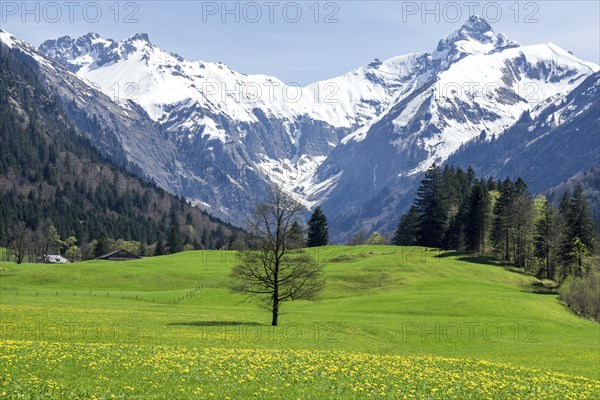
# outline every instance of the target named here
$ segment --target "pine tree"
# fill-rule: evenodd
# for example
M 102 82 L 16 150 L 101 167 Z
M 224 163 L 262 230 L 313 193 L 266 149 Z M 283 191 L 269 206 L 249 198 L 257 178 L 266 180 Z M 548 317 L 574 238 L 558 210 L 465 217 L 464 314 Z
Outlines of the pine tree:
M 510 240 L 510 233 L 511 223 L 510 216 L 511 206 L 515 196 L 515 189 L 510 178 L 505 178 L 507 179 L 499 184 L 499 189 L 500 195 L 494 207 L 494 218 L 492 230 L 492 242 L 497 254 L 501 257 L 508 261 L 510 258 L 510 248 L 509 244 Z
M 139 245 L 139 250 L 138 250 L 140 258 L 146 256 L 147 247 L 146 245 L 142 240 Z
M 561 204 L 562 208 L 567 208 L 564 223 L 563 257 L 568 264 L 576 264 L 577 268 L 572 272 L 577 275 L 581 274 L 581 268 L 583 264 L 582 254 L 593 250 L 593 239 L 594 235 L 589 204 L 584 194 L 582 185 L 578 184 L 575 188 L 572 196 L 567 205 Z
M 464 250 L 465 245 L 464 228 L 464 222 L 466 219 L 465 215 L 466 213 L 467 207 L 463 205 L 459 209 L 458 213 L 451 218 L 449 224 L 448 228 L 445 235 L 444 244 L 445 242 L 444 248 L 449 250 L 451 249 L 455 250 L 460 251 Z
M 561 273 L 557 280 L 563 281 L 569 273 L 568 270 L 571 262 L 570 258 L 572 242 L 570 241 L 567 226 L 568 215 L 571 205 L 571 199 L 569 194 L 566 190 L 563 194 L 559 203 L 556 221 L 557 228 L 560 233 L 560 247 L 558 251 L 558 259 L 560 260 L 560 264 L 566 268 L 561 268 Z
M 443 246 L 445 233 L 447 225 L 447 204 L 444 192 L 443 194 L 440 170 L 438 166 L 434 165 L 426 172 L 417 192 L 417 197 L 415 203 L 419 216 L 417 235 L 419 245 L 439 248 Z
M 154 252 L 154 256 L 159 256 L 164 255 L 166 254 L 163 242 L 160 240 L 158 241 L 157 241 Z
M 550 203 L 544 198 L 539 218 L 536 222 L 535 227 L 534 241 L 535 253 L 536 258 L 544 263 L 544 277 L 548 279 L 554 279 L 555 272 L 554 270 L 553 255 L 555 250 L 557 233 L 554 210 Z
M 328 244 L 328 233 L 327 220 L 325 215 L 322 211 L 320 207 L 316 207 L 311 217 L 308 222 L 308 235 L 307 246 L 309 247 L 324 246 Z
M 50 225 L 48 228 L 48 233 L 47 231 L 48 239 L 47 237 L 48 242 L 50 245 L 49 251 L 53 254 L 60 254 L 60 250 L 64 244 L 60 238 L 60 233 L 59 235 L 58 231 L 54 225 Z
M 533 203 L 529 193 L 518 189 L 519 191 L 512 204 L 510 213 L 511 235 L 513 243 L 513 261 L 517 267 L 528 267 L 530 259 L 533 253 L 532 242 L 533 208 Z
M 469 187 L 472 187 L 473 186 L 475 182 L 477 177 L 474 168 L 470 165 L 467 169 L 466 175 L 467 177 L 467 183 Z
M 307 240 L 305 236 L 305 231 L 298 221 L 294 221 L 290 229 L 289 234 L 291 238 L 290 243 L 293 248 L 301 248 L 306 247 Z
M 529 192 L 527 183 L 520 177 L 514 182 L 514 188 L 516 196 L 521 195 L 529 195 Z
M 96 243 L 96 245 L 94 249 L 94 258 L 97 258 L 102 256 L 110 252 L 110 245 L 108 235 L 104 232 L 99 238 Z
M 492 176 L 490 176 L 487 181 L 486 185 L 489 192 L 496 190 L 498 187 L 496 182 Z
M 400 220 L 397 226 L 392 242 L 394 245 L 403 246 L 409 246 L 417 244 L 417 228 L 419 219 L 419 215 L 417 210 L 415 206 L 411 206 L 407 212 Z
M 172 224 L 169 233 L 168 237 L 167 242 L 168 251 L 172 254 L 180 252 L 183 250 L 184 242 L 180 232 L 178 224 Z
M 483 253 L 485 250 L 485 239 L 487 230 L 488 222 L 489 194 L 485 182 L 476 181 L 471 191 L 469 198 L 466 203 L 466 213 L 464 225 L 465 239 L 466 249 L 472 252 Z

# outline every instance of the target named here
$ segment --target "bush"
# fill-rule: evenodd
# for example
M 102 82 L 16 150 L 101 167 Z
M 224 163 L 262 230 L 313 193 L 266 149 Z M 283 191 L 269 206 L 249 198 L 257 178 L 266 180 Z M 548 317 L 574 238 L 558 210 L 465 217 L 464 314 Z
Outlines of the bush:
M 367 241 L 368 246 L 369 245 L 384 245 L 388 244 L 388 239 L 378 231 L 374 231 L 369 237 Z
M 590 272 L 587 276 L 581 277 L 577 277 L 571 276 L 566 279 L 560 290 L 560 294 L 562 299 L 573 311 L 579 315 L 590 318 L 600 322 L 600 274 L 596 272 Z

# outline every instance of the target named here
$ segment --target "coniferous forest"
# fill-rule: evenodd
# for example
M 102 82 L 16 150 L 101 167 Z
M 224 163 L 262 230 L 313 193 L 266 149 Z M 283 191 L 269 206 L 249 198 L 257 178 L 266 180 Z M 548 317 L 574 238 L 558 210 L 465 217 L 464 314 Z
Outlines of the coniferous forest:
M 0 57 L 0 141 L 2 145 L 0 153 L 0 247 L 11 247 L 17 261 L 30 260 L 41 260 L 44 254 L 66 254 L 72 260 L 86 259 L 123 247 L 140 255 L 164 254 L 181 251 L 185 248 L 220 248 L 228 246 L 234 241 L 239 230 L 190 205 L 187 201 L 172 195 L 112 164 L 94 149 L 87 139 L 78 134 L 61 112 L 56 99 L 46 93 L 28 63 L 6 51 Z
M 434 165 L 424 175 L 412 205 L 400 220 L 394 234 L 393 243 L 397 245 L 416 245 L 488 255 L 517 267 L 542 279 L 552 280 L 561 285 L 563 299 L 578 312 L 598 319 L 598 269 L 596 251 L 597 228 L 592 218 L 592 210 L 581 183 L 574 185 L 562 195 L 555 208 L 544 195 L 533 196 L 529 191 L 527 183 L 522 178 L 498 180 L 478 178 L 471 167 L 465 171 L 460 168 L 447 166 L 443 168 Z

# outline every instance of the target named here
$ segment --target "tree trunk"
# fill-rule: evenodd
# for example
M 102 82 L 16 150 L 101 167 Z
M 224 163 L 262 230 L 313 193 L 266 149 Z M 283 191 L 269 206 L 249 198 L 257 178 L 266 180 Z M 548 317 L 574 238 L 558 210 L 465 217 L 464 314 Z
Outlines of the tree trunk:
M 272 326 L 278 326 L 279 300 L 276 293 L 273 299 L 272 316 Z
M 272 315 L 272 326 L 277 326 L 278 324 L 279 302 L 280 302 L 279 297 L 278 279 L 279 265 L 279 261 L 277 258 L 275 262 L 275 267 L 273 279 L 274 284 L 273 287 L 273 292 Z
M 546 243 L 546 263 L 547 275 L 547 279 L 551 279 L 554 280 L 555 278 L 553 270 L 553 267 L 551 259 L 551 245 L 550 243 Z

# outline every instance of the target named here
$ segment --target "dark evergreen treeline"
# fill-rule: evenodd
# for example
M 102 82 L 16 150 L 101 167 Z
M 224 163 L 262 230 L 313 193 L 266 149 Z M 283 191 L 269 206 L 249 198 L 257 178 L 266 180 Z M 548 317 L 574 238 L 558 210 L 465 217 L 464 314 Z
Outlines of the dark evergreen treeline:
M 327 219 L 321 208 L 318 205 L 314 210 L 312 215 L 307 224 L 308 230 L 307 247 L 312 247 L 323 246 L 327 245 L 329 241 L 329 237 L 328 224 Z
M 548 191 L 548 195 L 550 202 L 554 205 L 558 205 L 564 192 L 572 192 L 577 185 L 580 184 L 584 187 L 584 193 L 589 202 L 592 213 L 592 218 L 596 225 L 600 226 L 600 162 L 587 171 L 583 171 L 571 178 Z
M 532 196 L 525 181 L 521 178 L 500 180 L 477 178 L 472 167 L 465 171 L 459 168 L 433 166 L 426 173 L 420 184 L 414 203 L 398 224 L 393 241 L 396 245 L 417 245 L 485 254 L 504 260 L 540 277 L 563 282 L 568 276 L 585 277 L 592 264 L 595 234 L 590 207 L 581 185 L 575 186 L 571 193 L 566 192 L 556 210 L 543 195 Z
M 141 245 L 160 242 L 164 253 L 180 251 L 186 246 L 196 248 L 221 248 L 229 245 L 238 233 L 237 229 L 192 206 L 181 198 L 173 196 L 114 165 L 96 151 L 87 139 L 78 134 L 61 111 L 54 98 L 45 91 L 28 63 L 22 60 L 3 45 L 0 49 L 0 190 L 0 248 L 26 237 L 35 249 L 29 249 L 30 256 L 49 250 L 43 242 L 49 240 L 50 231 L 63 242 L 69 238 L 76 238 L 73 244 L 83 250 L 90 243 L 96 244 L 100 238 L 117 240 L 136 241 Z M 58 246 L 55 251 L 66 253 L 68 246 Z M 84 254 L 91 256 L 96 252 L 92 249 Z

